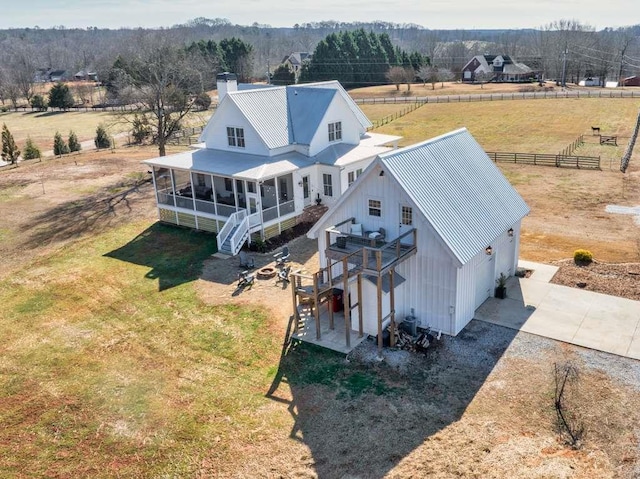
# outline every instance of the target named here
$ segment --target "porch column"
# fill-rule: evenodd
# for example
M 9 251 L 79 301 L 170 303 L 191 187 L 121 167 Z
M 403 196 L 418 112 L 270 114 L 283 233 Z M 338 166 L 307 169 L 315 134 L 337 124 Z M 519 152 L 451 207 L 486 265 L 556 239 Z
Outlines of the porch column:
M 351 329 L 350 318 L 350 308 L 348 294 L 348 261 L 346 257 L 343 260 L 343 303 L 345 323 L 345 327 L 346 343 L 347 347 L 350 347 L 350 333 Z
M 396 327 L 395 322 L 395 318 L 394 283 L 394 272 L 393 268 L 389 270 L 390 290 L 390 346 L 395 348 L 395 329 Z
M 316 330 L 317 340 L 321 340 L 320 316 L 319 308 L 320 308 L 319 300 L 318 287 L 318 273 L 314 273 L 313 278 L 313 282 L 314 308 L 314 314 L 316 325 Z
M 357 276 L 357 288 L 358 304 L 359 326 L 359 337 L 361 338 L 363 335 L 363 314 L 362 291 L 362 275 L 360 272 Z
M 383 345 L 382 328 L 382 277 L 378 274 L 377 281 L 377 315 L 378 337 L 378 354 L 381 358 L 382 354 Z

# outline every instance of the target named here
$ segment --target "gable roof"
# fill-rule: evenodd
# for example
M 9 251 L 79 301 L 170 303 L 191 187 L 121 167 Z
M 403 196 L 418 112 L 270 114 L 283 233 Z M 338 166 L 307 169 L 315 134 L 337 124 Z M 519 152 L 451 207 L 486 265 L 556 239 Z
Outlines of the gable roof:
M 529 208 L 524 201 L 468 131 L 463 128 L 421 143 L 385 154 L 380 155 L 380 159 L 390 173 L 404 189 L 459 261 L 464 264 L 489 245 L 505 231 L 529 213 Z
M 328 218 L 352 194 L 357 191 L 358 185 L 369 178 L 377 165 L 381 165 L 400 185 L 443 241 L 460 264 L 465 264 L 507 230 L 529 213 L 529 208 L 524 201 L 467 130 L 463 128 L 411 146 L 379 155 L 352 187 L 348 189 L 327 213 Z M 319 229 L 324 226 L 320 220 L 309 232 L 310 236 L 316 235 Z
M 228 102 L 234 104 L 255 130 L 257 134 L 270 150 L 293 144 L 309 145 L 335 96 L 340 96 L 346 103 L 363 130 L 372 125 L 367 117 L 337 81 L 310 84 L 231 91 L 225 95 L 217 112 L 222 112 Z M 200 142 L 205 138 L 211 124 L 219 118 L 220 114 L 214 114 L 200 136 Z

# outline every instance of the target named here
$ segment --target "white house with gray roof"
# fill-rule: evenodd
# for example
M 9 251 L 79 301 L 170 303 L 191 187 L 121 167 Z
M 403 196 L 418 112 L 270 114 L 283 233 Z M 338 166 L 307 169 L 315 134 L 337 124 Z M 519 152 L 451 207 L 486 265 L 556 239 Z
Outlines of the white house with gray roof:
M 292 86 L 239 89 L 234 74 L 218 74 L 219 106 L 201 134 L 199 147 L 189 151 L 145 161 L 152 167 L 160 221 L 218 233 L 219 250 L 234 255 L 252 235 L 268 239 L 294 226 L 305 208 L 320 203 L 327 206 L 333 205 L 347 188 L 377 156 L 395 147 L 400 137 L 366 132 L 372 124 L 337 81 Z
M 427 141 L 379 155 L 356 182 L 326 213 L 308 233 L 309 238 L 318 238 L 320 265 L 324 272 L 315 282 L 321 295 L 323 282 L 340 287 L 346 283 L 349 292 L 345 310 L 353 332 L 378 336 L 390 322 L 399 323 L 413 311 L 420 324 L 450 335 L 457 335 L 473 317 L 475 310 L 494 293 L 496 279 L 502 274 L 508 277 L 515 273 L 519 251 L 521 219 L 529 213 L 528 206 L 466 129 L 461 129 Z M 349 274 L 344 276 L 345 264 Z

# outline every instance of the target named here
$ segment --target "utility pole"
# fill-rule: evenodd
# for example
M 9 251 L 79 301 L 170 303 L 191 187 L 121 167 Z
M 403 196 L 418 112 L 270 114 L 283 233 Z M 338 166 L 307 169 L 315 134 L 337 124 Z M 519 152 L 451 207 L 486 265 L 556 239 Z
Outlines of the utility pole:
M 564 89 L 566 86 L 566 65 L 568 50 L 566 47 L 563 53 L 563 62 L 562 77 L 562 81 L 561 85 Z
M 270 66 L 270 63 L 268 59 L 267 64 L 267 73 L 266 71 L 267 77 L 267 84 L 271 84 Z

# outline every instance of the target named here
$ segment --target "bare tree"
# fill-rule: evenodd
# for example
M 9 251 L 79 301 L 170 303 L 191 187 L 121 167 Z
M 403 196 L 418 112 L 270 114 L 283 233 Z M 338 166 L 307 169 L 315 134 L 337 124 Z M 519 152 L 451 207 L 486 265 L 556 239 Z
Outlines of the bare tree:
M 475 82 L 480 84 L 482 90 L 483 88 L 484 83 L 490 82 L 493 78 L 494 76 L 492 73 L 481 71 L 475 73 Z
M 166 143 L 173 133 L 180 129 L 182 120 L 192 111 L 197 93 L 202 92 L 202 79 L 184 48 L 165 36 L 155 35 L 148 35 L 140 38 L 138 55 L 127 64 L 127 74 L 124 78 L 128 81 L 127 87 L 143 114 L 151 117 L 150 125 L 154 139 L 158 144 L 159 156 L 166 156 Z M 123 93 L 128 90 L 122 88 Z
M 387 72 L 385 76 L 390 82 L 396 86 L 396 90 L 398 91 L 400 90 L 400 86 L 405 80 L 406 74 L 404 68 L 399 66 L 395 66 L 390 68 Z

